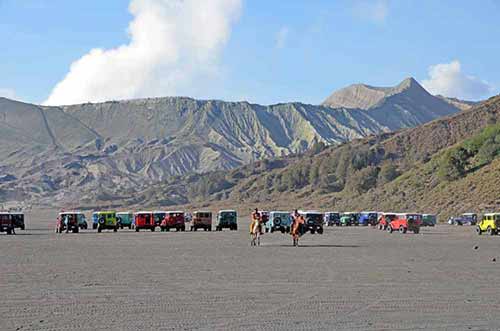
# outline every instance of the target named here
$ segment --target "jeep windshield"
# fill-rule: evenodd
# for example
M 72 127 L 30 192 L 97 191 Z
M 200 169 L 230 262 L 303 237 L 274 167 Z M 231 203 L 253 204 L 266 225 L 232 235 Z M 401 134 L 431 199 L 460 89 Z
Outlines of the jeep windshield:
M 151 215 L 149 214 L 145 214 L 146 213 L 142 214 L 138 214 L 139 217 L 143 219 L 146 223 L 149 223 L 151 218 Z
M 154 213 L 154 216 L 155 222 L 160 222 L 165 218 L 166 214 L 167 213 Z
M 228 221 L 226 222 L 234 221 L 236 218 L 236 213 L 232 213 L 228 212 L 230 213 L 221 213 L 220 216 L 221 221 Z
M 275 213 L 277 214 L 273 214 L 273 218 L 274 220 L 278 218 L 284 221 L 289 219 L 290 217 L 291 216 L 287 213 Z
M 335 214 L 329 214 L 328 220 L 333 221 L 338 221 L 340 219 L 340 215 L 337 213 L 333 213 Z
M 0 216 L 0 222 L 3 224 L 10 224 L 11 220 L 10 216 L 8 215 L 3 214 L 1 215 Z
M 307 214 L 306 213 L 305 218 L 308 222 L 313 222 L 315 223 L 322 222 L 322 215 L 320 214 Z

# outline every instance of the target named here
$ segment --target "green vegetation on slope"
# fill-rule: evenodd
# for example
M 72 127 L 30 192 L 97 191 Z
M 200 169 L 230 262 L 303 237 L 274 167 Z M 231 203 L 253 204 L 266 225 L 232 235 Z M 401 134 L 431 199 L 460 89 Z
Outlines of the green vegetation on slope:
M 483 166 L 487 165 L 500 155 L 500 123 L 486 128 L 479 134 L 465 141 L 457 146 L 446 151 L 445 155 L 441 159 L 439 166 L 438 174 L 442 179 L 451 180 L 455 180 L 464 177 L 467 173 L 472 172 Z
M 448 118 L 437 120 L 413 129 L 356 140 L 334 147 L 317 146 L 306 154 L 273 161 L 260 161 L 230 171 L 191 175 L 187 177 L 177 177 L 142 193 L 140 200 L 154 204 L 165 197 L 178 197 L 173 203 L 202 205 L 225 203 L 240 205 L 258 204 L 268 208 L 289 208 L 297 207 L 348 210 L 409 210 L 436 213 L 443 218 L 451 214 L 473 210 L 481 211 L 500 208 L 500 201 L 496 200 L 500 193 L 499 135 L 500 129 L 500 97 L 495 97 L 473 108 Z

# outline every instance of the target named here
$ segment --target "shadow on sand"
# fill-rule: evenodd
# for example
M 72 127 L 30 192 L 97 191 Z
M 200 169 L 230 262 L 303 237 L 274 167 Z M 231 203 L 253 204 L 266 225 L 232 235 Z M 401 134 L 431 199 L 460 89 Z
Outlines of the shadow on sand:
M 358 248 L 362 246 L 356 245 L 344 245 L 324 244 L 300 244 L 300 242 L 298 247 L 309 248 Z M 266 245 L 267 244 L 263 244 L 260 246 L 271 247 L 293 247 L 293 245 L 291 244 L 277 244 L 279 245 L 274 244 Z
M 420 232 L 421 235 L 438 235 L 449 236 L 449 233 L 441 232 Z

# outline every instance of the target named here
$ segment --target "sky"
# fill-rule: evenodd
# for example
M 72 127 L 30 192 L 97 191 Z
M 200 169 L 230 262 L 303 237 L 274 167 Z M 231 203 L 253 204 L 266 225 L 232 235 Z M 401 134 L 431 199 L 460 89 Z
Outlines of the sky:
M 393 86 L 411 75 L 432 93 L 472 100 L 479 100 L 500 93 L 500 44 L 496 41 L 500 33 L 500 0 L 473 1 L 319 0 L 105 0 L 0 0 L 0 96 L 36 103 L 54 105 L 161 96 L 188 96 L 202 99 L 243 100 L 263 104 L 296 101 L 318 105 L 335 90 L 358 82 L 376 86 Z

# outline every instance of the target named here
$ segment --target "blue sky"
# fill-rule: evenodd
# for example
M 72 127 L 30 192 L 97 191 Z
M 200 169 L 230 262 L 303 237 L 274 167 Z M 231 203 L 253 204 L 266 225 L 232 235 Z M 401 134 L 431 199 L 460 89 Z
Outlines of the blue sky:
M 31 102 L 53 104 L 153 96 L 181 95 L 229 100 L 245 100 L 265 104 L 290 101 L 318 104 L 334 90 L 358 82 L 383 86 L 394 85 L 406 77 L 413 76 L 433 92 L 461 98 L 479 99 L 500 93 L 500 43 L 496 40 L 500 33 L 500 1 L 393 1 L 389 0 L 331 1 L 304 1 L 225 0 L 203 1 L 203 9 L 196 2 L 188 8 L 169 7 L 168 0 L 133 0 L 134 8 L 129 10 L 130 0 L 87 0 L 83 1 L 51 0 L 0 0 L 0 39 L 3 45 L 0 54 L 0 94 Z M 97 47 L 103 51 L 85 57 L 69 75 L 71 65 Z M 137 45 L 123 51 L 123 56 L 108 51 L 128 44 Z M 139 22 L 131 36 L 126 29 L 135 18 Z M 142 33 L 169 27 L 166 33 Z M 150 26 L 151 17 L 159 21 Z M 207 20 L 202 24 L 198 22 L 200 17 Z

